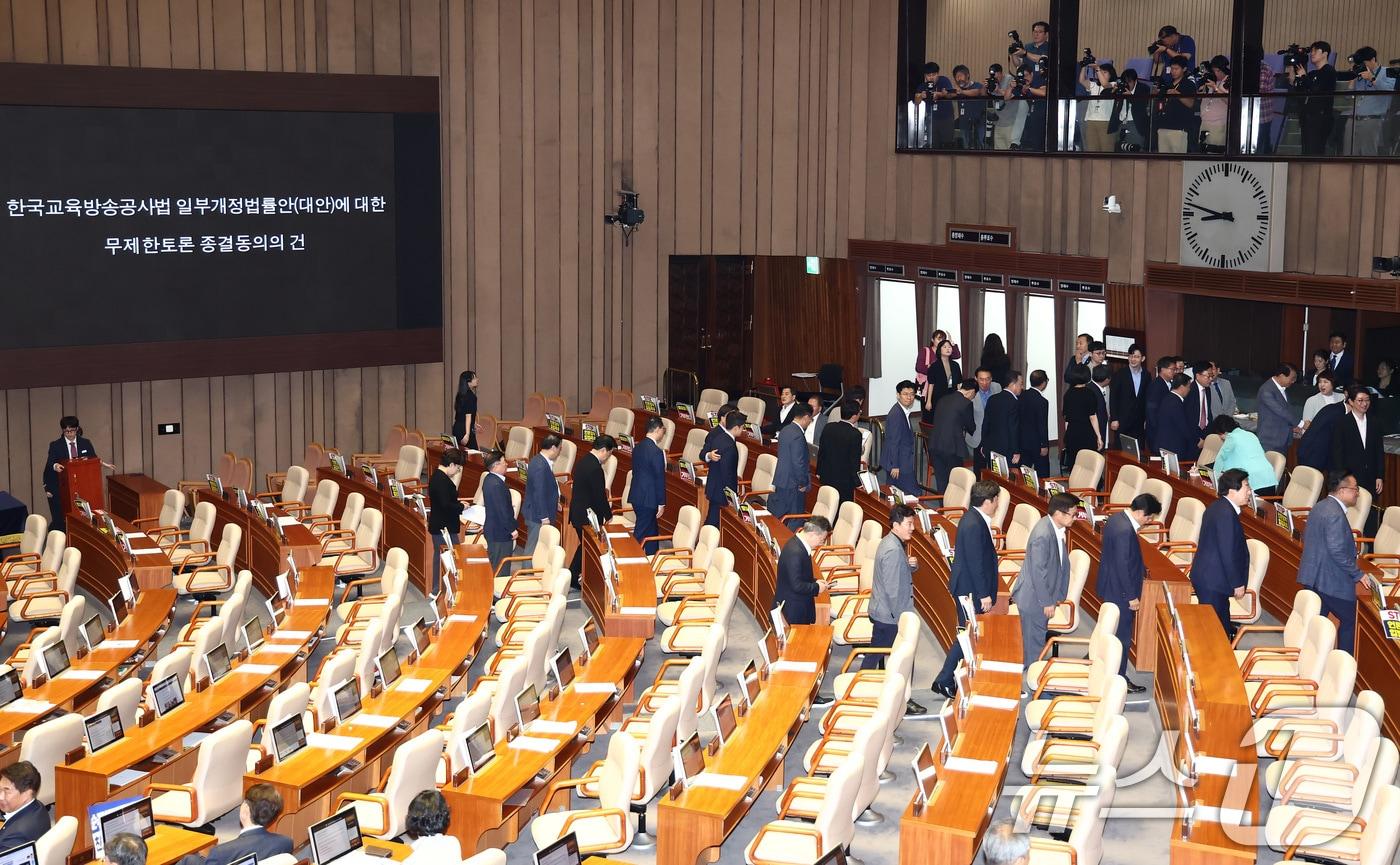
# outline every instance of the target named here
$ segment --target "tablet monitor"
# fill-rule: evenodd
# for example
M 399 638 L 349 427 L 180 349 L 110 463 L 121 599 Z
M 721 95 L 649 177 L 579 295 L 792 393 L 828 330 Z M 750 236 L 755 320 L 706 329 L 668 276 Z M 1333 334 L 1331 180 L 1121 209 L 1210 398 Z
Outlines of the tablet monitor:
M 104 627 L 99 614 L 93 614 L 83 623 L 82 632 L 89 651 L 94 650 L 101 642 L 105 634 Z
M 121 738 L 124 733 L 117 707 L 111 707 L 84 719 L 84 727 L 90 752 L 94 753 L 110 745 Z
M 704 771 L 704 764 L 703 753 L 700 743 L 698 732 L 693 732 L 687 739 L 673 749 L 673 770 L 678 781 L 684 781 Z
M 284 762 L 307 745 L 307 736 L 304 719 L 300 713 L 296 713 L 280 722 L 272 730 L 272 740 L 275 759 L 280 763 Z
M 758 645 L 758 649 L 762 658 L 764 669 L 768 667 L 781 656 L 781 647 L 778 638 L 773 629 L 769 628 Z
M 31 843 L 0 852 L 0 865 L 38 865 L 36 844 Z
M 333 688 L 333 709 L 338 723 L 344 723 L 361 710 L 361 697 L 357 680 L 353 676 Z
M 23 691 L 18 669 L 10 668 L 0 675 L 0 707 L 7 705 L 22 697 Z
M 759 695 L 761 685 L 757 665 L 754 660 L 750 660 L 742 672 L 738 676 L 741 698 L 747 708 L 751 708 Z
M 783 610 L 786 601 L 769 611 L 773 630 L 780 644 L 785 644 L 788 637 L 788 627 Z
M 386 689 L 392 686 L 401 676 L 401 667 L 397 653 L 392 645 L 378 657 L 377 664 L 381 684 Z
M 205 661 L 206 669 L 209 674 L 211 683 L 220 681 L 231 670 L 227 647 L 221 644 L 216 646 L 205 655 Z
M 516 704 L 519 723 L 522 731 L 533 721 L 540 717 L 540 700 L 537 688 L 532 684 L 527 686 L 516 695 Z
M 591 617 L 579 628 L 580 637 L 584 648 L 584 657 L 590 659 L 595 652 L 599 644 L 599 635 L 596 623 Z
M 556 681 L 561 691 L 567 688 L 574 678 L 575 672 L 569 647 L 564 647 L 550 660 Z
M 264 640 L 263 629 L 260 616 L 255 615 L 243 625 L 243 634 L 246 645 L 250 653 L 254 651 L 263 644 Z
M 920 804 L 925 804 L 930 801 L 937 783 L 937 774 L 936 765 L 932 749 L 926 741 L 920 749 L 913 762 L 913 766 L 916 783 L 916 801 Z
M 44 648 L 41 654 L 40 659 L 46 675 L 51 679 L 55 678 L 60 675 L 70 667 L 69 657 L 64 643 L 61 640 Z
M 580 853 L 576 833 L 570 832 L 555 842 L 536 852 L 534 861 L 536 865 L 580 865 Z
M 1120 433 L 1118 438 L 1122 449 L 1136 461 L 1141 461 L 1141 448 L 1138 439 L 1132 436 L 1124 435 Z
M 847 857 L 844 850 L 840 845 L 835 845 L 833 849 L 818 860 L 814 865 L 847 865 Z
M 737 722 L 732 696 L 726 693 L 712 708 L 713 718 L 718 732 L 720 743 L 724 744 L 736 728 Z
M 457 757 L 455 765 L 467 767 L 473 775 L 482 770 L 495 756 L 495 745 L 489 723 L 483 723 L 466 735 L 461 741 L 460 748 L 461 752 Z
M 151 693 L 157 717 L 163 717 L 184 703 L 179 674 L 172 674 L 153 684 L 151 688 Z
M 355 810 L 350 807 L 310 826 L 309 835 L 313 862 L 317 865 L 325 865 L 358 850 L 364 845 Z
M 104 848 L 119 834 L 129 834 L 148 839 L 155 834 L 155 829 L 150 798 L 146 797 L 103 814 L 99 819 L 99 828 Z

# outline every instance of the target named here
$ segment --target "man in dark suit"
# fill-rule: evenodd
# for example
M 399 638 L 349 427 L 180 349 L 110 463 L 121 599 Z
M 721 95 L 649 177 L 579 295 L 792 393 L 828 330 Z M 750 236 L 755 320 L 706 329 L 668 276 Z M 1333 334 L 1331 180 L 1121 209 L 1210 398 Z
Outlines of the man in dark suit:
M 1297 460 L 1300 465 L 1305 465 L 1326 473 L 1332 461 L 1332 444 L 1338 424 L 1344 420 L 1351 420 L 1346 401 L 1327 404 L 1316 413 L 1297 444 Z
M 1120 97 L 1113 102 L 1107 131 L 1118 140 L 1116 145 L 1119 149 L 1140 151 L 1148 149 L 1150 130 L 1149 116 L 1151 100 L 1147 98 L 1151 92 L 1148 85 L 1139 81 L 1137 72 L 1133 69 L 1125 69 L 1120 76 L 1120 82 L 1115 94 Z
M 773 491 L 767 498 L 767 509 L 780 520 L 788 515 L 805 512 L 806 494 L 810 486 L 810 459 L 805 434 L 813 419 L 810 406 L 804 403 L 797 403 L 791 413 L 790 421 L 779 430 L 777 464 L 773 480 Z M 793 521 L 787 525 L 795 531 L 800 526 Z
M 1372 403 L 1370 392 L 1358 384 L 1347 387 L 1347 414 L 1338 420 L 1332 438 L 1332 451 L 1331 468 L 1347 471 L 1354 476 L 1359 486 L 1370 491 L 1376 498 L 1383 492 L 1383 433 L 1379 420 L 1367 417 Z
M 933 427 L 929 440 L 930 459 L 933 465 L 935 489 L 941 492 L 946 489 L 951 469 L 964 465 L 968 454 L 966 437 L 976 430 L 973 401 L 977 392 L 976 382 L 971 378 L 961 382 L 955 390 L 940 397 L 934 408 Z
M 498 571 L 503 560 L 513 554 L 515 539 L 517 535 L 517 522 L 510 492 L 505 479 L 506 464 L 503 455 L 497 451 L 486 453 L 485 460 L 486 474 L 483 479 L 482 492 L 485 515 L 484 533 L 487 543 L 488 555 L 493 571 Z
M 1007 385 L 988 399 L 984 414 L 980 449 L 986 464 L 990 465 L 990 455 L 994 452 L 1005 456 L 1010 466 L 1019 466 L 1022 460 L 1020 423 L 1021 418 L 1019 397 L 1024 388 L 1024 378 L 1020 370 L 1010 370 Z
M 36 842 L 51 826 L 47 810 L 36 798 L 41 782 L 38 770 L 28 761 L 18 761 L 0 769 L 0 806 L 5 816 L 4 826 L 0 828 L 0 850 L 6 850 Z
M 738 493 L 738 461 L 737 436 L 748 418 L 741 412 L 733 410 L 721 416 L 721 423 L 707 435 L 702 450 L 702 458 L 708 466 L 708 474 L 705 486 L 705 496 L 709 505 L 705 524 L 718 527 L 721 509 L 726 506 L 725 489 L 732 489 Z
M 1066 384 L 1070 384 L 1070 373 L 1076 366 L 1089 364 L 1092 359 L 1090 348 L 1093 338 L 1091 334 L 1081 333 L 1076 336 L 1074 351 L 1067 361 L 1062 374 L 1062 381 Z
M 1020 412 L 1019 424 L 1021 464 L 1032 466 L 1041 478 L 1050 475 L 1049 454 L 1049 408 L 1043 392 L 1048 385 L 1048 374 L 1040 369 L 1032 371 L 1029 378 L 1030 386 L 1022 391 L 1019 398 Z
M 1328 366 L 1333 371 L 1336 387 L 1344 387 L 1354 382 L 1354 354 L 1349 350 L 1348 341 L 1346 335 L 1340 332 L 1333 332 L 1329 339 L 1329 353 Z
M 605 434 L 597 437 L 590 452 L 576 460 L 572 477 L 572 488 L 569 511 L 569 521 L 579 534 L 580 542 L 570 563 L 572 585 L 576 587 L 580 585 L 582 558 L 582 538 L 589 525 L 588 512 L 592 511 L 600 526 L 611 519 L 612 513 L 603 465 L 611 457 L 617 442 L 610 436 Z
M 1112 438 L 1117 448 L 1117 435 L 1126 435 L 1137 439 L 1143 448 L 1144 427 L 1146 416 L 1146 396 L 1148 387 L 1151 383 L 1148 372 L 1144 366 L 1145 352 L 1141 345 L 1134 343 L 1129 348 L 1127 365 L 1115 372 L 1110 381 L 1110 429 L 1117 434 Z
M 815 454 L 815 448 L 819 446 L 822 434 L 828 421 L 827 412 L 823 410 L 820 399 L 816 396 L 812 396 L 807 401 L 812 414 L 812 423 L 806 428 L 806 437 L 808 444 Z
M 1180 372 L 1171 379 L 1171 388 L 1159 403 L 1153 429 L 1153 447 L 1160 451 L 1165 450 L 1177 454 L 1180 459 L 1191 459 L 1190 453 L 1196 439 L 1194 425 L 1190 420 L 1184 399 L 1192 385 L 1191 378 Z
M 256 855 L 259 863 L 273 856 L 292 853 L 293 841 L 288 837 L 270 832 L 269 828 L 282 812 L 283 802 L 277 790 L 271 784 L 259 783 L 251 786 L 245 791 L 244 800 L 239 810 L 240 832 L 235 838 L 213 847 L 206 857 L 191 853 L 181 860 L 180 865 L 226 865 L 249 855 Z
M 958 523 L 949 590 L 954 599 L 960 627 L 966 626 L 965 613 L 957 598 L 971 596 L 976 610 L 983 613 L 990 611 L 996 601 L 999 583 L 997 571 L 998 561 L 991 533 L 991 521 L 996 509 L 1000 488 L 991 481 L 977 481 L 971 488 L 968 508 Z M 963 654 L 960 643 L 955 639 L 948 648 L 944 664 L 933 684 L 933 690 L 951 699 L 955 692 L 954 671 Z
M 1114 603 L 1120 609 L 1116 634 L 1123 648 L 1119 673 L 1127 681 L 1130 693 L 1142 693 L 1146 688 L 1127 678 L 1128 657 L 1135 632 L 1135 617 L 1140 608 L 1142 588 L 1146 573 L 1137 531 L 1149 520 L 1159 516 L 1162 504 L 1153 494 L 1144 493 L 1134 497 L 1128 509 L 1117 511 L 1105 521 L 1102 534 L 1101 556 L 1097 574 L 1097 591 L 1102 601 Z
M 427 525 L 434 549 L 438 548 L 442 533 L 445 529 L 454 546 L 458 541 L 464 506 L 457 496 L 465 457 L 460 449 L 449 447 L 444 450 L 438 468 L 433 471 L 428 483 L 428 504 L 430 508 Z M 433 563 L 434 569 L 434 595 L 440 590 L 441 557 L 435 554 Z
M 1091 371 L 1091 380 L 1090 387 L 1095 392 L 1097 399 L 1097 417 L 1099 428 L 1103 432 L 1102 439 L 1106 450 L 1110 440 L 1111 418 L 1109 392 L 1111 373 L 1107 364 L 1103 363 L 1093 367 Z
M 1144 457 L 1149 450 L 1155 451 L 1158 447 L 1156 440 L 1156 430 L 1162 401 L 1170 392 L 1172 388 L 1170 383 L 1175 375 L 1173 356 L 1162 356 L 1156 363 L 1156 376 L 1145 386 L 1144 407 L 1144 424 L 1145 434 L 1152 444 L 1144 447 Z
M 794 409 L 798 404 L 794 390 L 789 386 L 783 386 L 780 390 L 776 410 L 768 414 L 762 430 L 765 436 L 771 436 L 777 434 L 783 426 L 792 419 Z
M 98 455 L 91 441 L 83 436 L 78 418 L 74 416 L 64 416 L 60 421 L 62 435 L 49 444 L 43 471 L 43 486 L 51 513 L 50 529 L 65 529 L 64 507 L 60 493 L 60 476 L 66 469 L 66 462 L 71 459 L 86 458 L 96 458 Z M 102 462 L 106 468 L 116 468 L 111 464 Z
M 1357 564 L 1357 547 L 1347 516 L 1347 509 L 1355 505 L 1359 490 L 1358 480 L 1346 470 L 1333 470 L 1327 476 L 1327 496 L 1310 509 L 1303 539 L 1303 551 L 1298 570 L 1298 583 L 1318 593 L 1322 603 L 1321 614 L 1334 616 L 1338 622 L 1336 647 L 1350 653 L 1354 652 L 1356 612 L 1356 583 L 1364 578 Z
M 1263 382 L 1258 390 L 1256 406 L 1258 417 L 1255 433 L 1264 449 L 1286 454 L 1298 427 L 1298 417 L 1285 392 L 1297 381 L 1297 371 L 1287 363 L 1279 365 L 1269 379 Z
M 666 472 L 666 457 L 659 444 L 665 433 L 665 426 L 661 418 L 653 416 L 647 420 L 644 437 L 635 447 L 632 454 L 632 482 L 629 495 L 630 503 L 635 517 L 634 536 L 638 541 L 658 535 L 658 519 L 666 504 L 665 476 Z M 642 545 L 647 555 L 653 555 L 659 547 L 659 541 L 651 540 Z
M 782 605 L 784 617 L 789 624 L 815 624 L 815 598 L 827 588 L 827 582 L 815 579 L 812 561 L 812 551 L 825 542 L 831 530 L 830 522 L 825 517 L 815 516 L 807 519 L 799 532 L 786 542 L 779 556 L 773 606 Z
M 1193 367 L 1194 380 L 1183 399 L 1189 442 L 1191 446 L 1189 452 L 1180 454 L 1182 460 L 1195 460 L 1199 454 L 1213 416 L 1210 367 L 1208 362 L 1197 361 Z
M 897 400 L 885 417 L 885 432 L 882 461 L 886 467 L 889 483 L 909 495 L 918 495 L 921 491 L 915 474 L 915 440 L 910 413 L 914 404 L 916 389 L 914 381 L 904 380 L 897 385 Z
M 558 481 L 554 474 L 554 461 L 558 458 L 562 445 L 562 437 L 552 433 L 542 438 L 540 450 L 531 459 L 528 465 L 526 477 L 526 487 L 521 511 L 528 535 L 521 555 L 532 556 L 537 545 L 541 527 L 557 520 L 560 502 Z
M 1045 517 L 1038 521 L 1028 537 L 1024 560 L 1013 591 L 1013 598 L 1018 608 L 1023 647 L 1023 662 L 1027 667 L 1040 656 L 1046 646 L 1048 623 L 1058 604 L 1067 599 L 1069 580 L 1069 553 L 1067 545 L 1067 530 L 1074 520 L 1079 498 L 1067 493 L 1055 493 L 1049 500 Z
M 831 486 L 839 492 L 841 502 L 851 501 L 858 482 L 863 444 L 861 434 L 856 425 L 860 413 L 859 405 L 847 399 L 841 406 L 841 421 L 828 423 L 822 435 L 817 458 L 816 470 L 822 484 Z
M 1192 562 L 1190 579 L 1199 603 L 1210 606 L 1214 609 L 1228 638 L 1233 639 L 1236 629 L 1230 618 L 1229 597 L 1243 597 L 1248 575 L 1249 555 L 1239 516 L 1241 508 L 1250 501 L 1251 491 L 1246 472 L 1240 469 L 1227 469 L 1217 479 L 1219 498 L 1206 508 L 1199 535 L 1197 551 Z

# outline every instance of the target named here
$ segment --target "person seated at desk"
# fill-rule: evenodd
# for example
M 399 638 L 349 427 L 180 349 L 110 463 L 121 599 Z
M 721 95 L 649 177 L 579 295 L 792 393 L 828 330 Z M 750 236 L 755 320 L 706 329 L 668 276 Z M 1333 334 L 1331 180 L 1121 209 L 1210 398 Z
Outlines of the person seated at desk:
M 28 761 L 19 761 L 0 769 L 0 807 L 4 813 L 4 823 L 0 830 L 0 850 L 7 850 L 35 842 L 50 829 L 51 823 L 47 809 L 36 798 L 41 782 L 37 769 Z
M 987 865 L 1028 865 L 1030 858 L 1030 838 L 1028 834 L 1017 830 L 1015 820 L 1003 819 L 990 824 L 982 844 L 982 861 Z
M 419 792 L 409 803 L 405 824 L 408 843 L 413 851 L 405 861 L 406 865 L 447 865 L 462 861 L 461 844 L 455 836 L 446 834 L 451 818 L 451 812 L 444 796 L 436 788 Z
M 1211 422 L 1208 432 L 1221 435 L 1222 443 L 1213 464 L 1213 470 L 1216 476 L 1232 468 L 1242 469 L 1250 479 L 1252 488 L 1257 495 L 1268 496 L 1276 494 L 1277 476 L 1260 442 L 1255 434 L 1240 427 L 1231 415 L 1220 415 Z
M 227 865 L 251 854 L 261 861 L 273 856 L 292 853 L 293 843 L 289 837 L 270 832 L 270 828 L 282 813 L 283 803 L 280 795 L 271 784 L 257 783 L 248 788 L 239 810 L 240 833 L 235 838 L 213 847 L 206 856 L 188 854 L 180 861 L 180 865 Z
M 145 840 L 141 836 L 130 833 L 120 833 L 105 846 L 105 857 L 101 861 L 109 865 L 146 865 L 148 850 Z

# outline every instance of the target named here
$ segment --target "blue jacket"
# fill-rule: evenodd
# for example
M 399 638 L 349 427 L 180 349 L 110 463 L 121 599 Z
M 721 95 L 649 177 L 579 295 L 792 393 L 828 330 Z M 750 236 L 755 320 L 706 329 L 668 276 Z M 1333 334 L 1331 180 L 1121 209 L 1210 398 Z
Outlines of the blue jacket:
M 1143 386 L 1145 393 L 1144 401 L 1145 417 L 1145 428 L 1153 449 L 1157 449 L 1156 438 L 1156 431 L 1159 421 L 1159 415 L 1162 399 L 1170 394 L 1170 388 L 1166 381 L 1153 372 Z
M 1238 468 L 1246 471 L 1251 488 L 1263 489 L 1277 485 L 1278 479 L 1258 438 L 1251 432 L 1241 428 L 1230 432 L 1225 438 L 1213 464 L 1215 477 L 1219 477 L 1223 471 L 1233 468 Z
M 538 523 L 547 520 L 557 520 L 559 508 L 559 489 L 558 482 L 553 473 L 553 465 L 543 454 L 537 453 L 531 459 L 528 466 L 524 499 L 522 505 L 522 516 L 528 522 Z
M 1198 595 L 1206 594 L 1216 596 L 1232 594 L 1234 590 L 1246 585 L 1249 565 L 1249 555 L 1239 516 L 1230 502 L 1222 496 L 1205 508 L 1197 550 L 1190 571 L 1190 580 Z
M 996 600 L 999 584 L 997 572 L 998 562 L 987 519 L 980 513 L 974 513 L 970 508 L 960 519 L 954 545 L 954 560 L 952 564 L 949 591 L 956 598 L 972 594 L 975 608 L 980 609 L 980 599 L 987 597 Z M 960 622 L 962 614 L 959 607 Z
M 491 472 L 487 472 L 483 484 L 483 501 L 485 513 L 485 534 L 488 541 L 511 541 L 511 532 L 516 531 L 516 522 L 510 494 L 505 479 Z
M 666 466 L 666 457 L 658 445 L 649 438 L 643 437 L 635 446 L 632 455 L 632 481 L 628 500 L 635 510 L 654 510 L 664 505 L 666 500 L 665 482 Z
M 1107 518 L 1102 531 L 1101 558 L 1097 571 L 1096 588 L 1101 601 L 1115 603 L 1122 611 L 1126 611 L 1128 602 L 1140 598 L 1145 574 L 1145 570 L 1139 538 L 1126 511 L 1120 511 Z
M 35 799 L 13 815 L 0 829 L 0 850 L 7 850 L 35 842 L 50 829 L 51 824 L 47 809 Z
M 724 489 L 729 488 L 738 491 L 738 453 L 736 440 L 721 427 L 716 427 L 709 432 L 702 447 L 701 458 L 708 467 L 708 476 L 705 493 L 707 499 L 712 502 L 721 504 L 725 502 Z M 712 451 L 718 451 L 720 458 L 715 462 L 707 462 L 707 456 Z
M 909 495 L 917 495 L 920 491 L 915 476 L 915 442 L 908 416 L 902 406 L 897 401 L 885 417 L 885 431 L 882 456 L 882 461 L 887 470 L 898 469 L 901 475 L 897 478 L 890 477 L 890 482 Z
M 1303 539 L 1304 546 L 1298 572 L 1298 583 L 1322 594 L 1353 601 L 1356 596 L 1355 583 L 1362 577 L 1357 562 L 1356 545 L 1344 506 L 1335 497 L 1327 496 L 1314 506 L 1309 513 Z
M 1198 431 L 1193 423 L 1188 426 L 1186 409 L 1183 401 L 1175 393 L 1169 392 L 1159 404 L 1152 432 L 1152 445 L 1157 450 L 1168 450 L 1176 454 L 1183 460 L 1192 460 L 1197 451 L 1195 444 Z
M 1019 398 L 1006 389 L 989 397 L 984 413 L 981 441 L 981 449 L 989 456 L 993 451 L 1006 457 L 1008 463 L 1016 462 L 1015 458 L 1020 454 L 1021 442 L 1020 428 L 1021 418 Z
M 795 535 L 785 543 L 778 560 L 776 584 L 773 605 L 784 604 L 784 617 L 789 624 L 815 624 L 815 597 L 820 594 L 820 589 L 813 575 L 812 559 L 800 537 Z
M 1332 442 L 1337 423 L 1346 415 L 1347 411 L 1345 402 L 1336 402 L 1328 405 L 1319 410 L 1298 443 L 1297 450 L 1297 461 L 1302 464 L 1326 473 L 1331 463 L 1332 455 Z
M 810 468 L 809 451 L 803 429 L 793 422 L 781 427 L 778 436 L 778 451 L 777 466 L 773 481 L 773 492 L 767 498 L 767 509 L 776 516 L 781 517 L 792 514 L 805 512 L 806 491 L 810 485 Z
M 226 842 L 213 847 L 206 858 L 193 853 L 181 859 L 181 865 L 226 865 L 250 854 L 256 855 L 260 862 L 273 856 L 291 853 L 293 848 L 291 839 L 285 836 L 269 832 L 264 828 L 259 826 L 242 833 Z

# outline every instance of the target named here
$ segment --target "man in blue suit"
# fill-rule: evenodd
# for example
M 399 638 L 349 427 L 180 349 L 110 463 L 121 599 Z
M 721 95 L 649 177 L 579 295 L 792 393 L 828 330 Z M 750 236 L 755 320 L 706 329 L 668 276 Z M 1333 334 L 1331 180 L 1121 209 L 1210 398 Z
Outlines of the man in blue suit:
M 777 464 L 773 481 L 773 492 L 767 497 L 767 509 L 780 520 L 788 515 L 805 512 L 806 494 L 810 486 L 810 460 L 805 432 L 813 420 L 812 409 L 807 403 L 796 403 L 791 410 L 788 420 L 779 430 Z M 788 527 L 796 531 L 800 524 L 794 521 L 788 521 Z
M 1019 431 L 1021 462 L 1023 466 L 1032 466 L 1042 478 L 1050 475 L 1049 452 L 1049 407 L 1043 393 L 1048 384 L 1048 374 L 1043 370 L 1038 369 L 1031 372 L 1028 387 L 1021 392 L 1019 401 L 1020 411 Z
M 786 621 L 790 624 L 815 624 L 815 598 L 828 588 L 826 582 L 815 578 L 812 563 L 812 551 L 825 542 L 831 530 L 830 522 L 822 516 L 815 516 L 807 519 L 801 530 L 785 543 L 778 560 L 776 584 L 773 603 L 775 607 L 782 605 Z
M 988 399 L 984 412 L 980 445 L 985 465 L 990 465 L 992 452 L 1000 454 L 1006 458 L 1010 466 L 1019 466 L 1022 460 L 1020 427 L 1021 419 L 1019 398 L 1024 388 L 1024 378 L 1020 370 L 1010 370 L 1008 374 L 1008 382 L 1000 392 L 994 394 Z
M 1162 505 L 1154 495 L 1145 493 L 1135 497 L 1128 508 L 1115 513 L 1106 520 L 1102 532 L 1101 555 L 1096 582 L 1097 592 L 1102 601 L 1115 603 L 1120 612 L 1116 634 L 1123 648 L 1119 673 L 1128 683 L 1128 690 L 1133 693 L 1145 692 L 1145 687 L 1126 678 L 1129 651 L 1135 634 L 1135 617 L 1140 608 L 1142 588 L 1146 573 L 1138 532 L 1144 523 L 1160 514 Z
M 206 858 L 192 853 L 181 859 L 180 865 L 226 865 L 249 855 L 256 855 L 259 862 L 278 855 L 292 853 L 293 846 L 291 838 L 268 831 L 281 813 L 283 805 L 280 795 L 271 784 L 259 783 L 248 788 L 239 810 L 240 834 L 234 838 L 212 848 Z
M 484 534 L 486 538 L 488 556 L 494 572 L 499 568 L 502 560 L 513 554 L 515 538 L 517 534 L 515 513 L 505 478 L 506 465 L 502 453 L 493 450 L 485 456 L 486 475 L 483 480 L 482 489 L 485 518 Z
M 986 613 L 995 605 L 998 589 L 998 561 L 991 533 L 991 521 L 996 509 L 999 487 L 991 481 L 977 481 L 970 490 L 969 507 L 960 520 L 957 528 L 949 590 L 953 596 L 960 626 L 966 626 L 965 614 L 957 598 L 971 595 L 977 610 Z M 956 638 L 949 647 L 943 668 L 934 681 L 932 690 L 950 698 L 955 694 L 954 670 L 964 654 Z
M 915 444 L 910 415 L 915 399 L 916 387 L 913 381 L 903 380 L 897 384 L 897 401 L 886 415 L 882 460 L 887 470 L 889 482 L 908 495 L 918 495 L 921 491 L 916 479 L 915 464 Z
M 737 436 L 747 419 L 743 412 L 733 410 L 722 416 L 720 425 L 710 431 L 705 440 L 702 450 L 702 457 L 708 467 L 708 475 L 705 484 L 705 496 L 709 504 L 705 525 L 719 526 L 721 508 L 726 506 L 725 488 L 738 491 L 738 461 Z
M 0 851 L 36 842 L 50 827 L 50 818 L 44 805 L 36 800 L 41 781 L 39 771 L 29 761 L 18 761 L 0 769 L 0 806 L 6 816 L 4 824 L 0 829 Z
M 632 454 L 632 483 L 628 497 L 635 516 L 634 537 L 639 541 L 658 535 L 658 519 L 666 504 L 665 478 L 666 470 L 666 457 L 659 444 L 665 433 L 665 425 L 659 417 L 653 416 L 648 419 L 644 437 L 635 447 Z M 647 555 L 653 555 L 659 547 L 659 541 L 651 540 L 642 545 Z
M 521 555 L 532 556 L 537 545 L 542 525 L 551 525 L 557 519 L 560 503 L 558 482 L 554 474 L 554 461 L 558 458 L 562 445 L 562 437 L 552 433 L 542 438 L 540 450 L 531 459 L 527 467 L 526 487 L 521 509 L 528 535 Z
M 1333 439 L 1338 424 L 1347 414 L 1346 402 L 1337 402 L 1326 405 L 1315 414 L 1306 431 L 1298 441 L 1297 452 L 1298 463 L 1326 472 L 1330 465 L 1332 458 Z
M 1338 622 L 1336 647 L 1350 653 L 1354 652 L 1354 639 L 1356 615 L 1356 583 L 1364 577 L 1357 564 L 1357 548 L 1347 516 L 1347 509 L 1355 505 L 1359 490 L 1358 480 L 1346 470 L 1334 470 L 1327 475 L 1327 497 L 1314 505 L 1309 513 L 1303 539 L 1303 552 L 1298 571 L 1298 580 L 1300 584 L 1317 592 L 1322 601 L 1321 614 L 1334 616 Z
M 1190 454 L 1195 441 L 1193 425 L 1188 423 L 1188 414 L 1184 399 L 1191 386 L 1191 378 L 1179 372 L 1170 380 L 1171 388 L 1159 404 L 1153 430 L 1152 446 L 1159 451 L 1166 450 L 1176 454 L 1182 459 L 1191 459 Z
M 1162 399 L 1170 393 L 1171 381 L 1175 373 L 1173 356 L 1163 356 L 1156 362 L 1156 376 L 1146 384 L 1144 402 L 1145 431 L 1153 449 L 1157 449 L 1156 438 L 1156 431 Z
M 1229 597 L 1243 598 L 1249 567 L 1249 555 L 1240 519 L 1241 508 L 1250 501 L 1251 491 L 1246 471 L 1234 468 L 1223 471 L 1217 481 L 1219 498 L 1205 509 L 1199 536 L 1197 551 L 1192 561 L 1190 579 L 1199 603 L 1210 606 L 1214 609 L 1227 636 L 1233 640 L 1236 628 L 1230 619 Z

